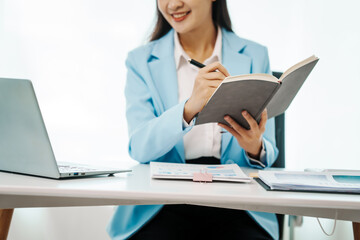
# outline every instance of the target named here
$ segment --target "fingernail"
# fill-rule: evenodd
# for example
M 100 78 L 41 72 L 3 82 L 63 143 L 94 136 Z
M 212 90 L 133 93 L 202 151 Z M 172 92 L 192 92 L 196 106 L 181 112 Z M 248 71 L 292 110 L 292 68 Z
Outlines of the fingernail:
M 247 111 L 244 111 L 242 112 L 245 117 L 248 113 L 247 112 Z

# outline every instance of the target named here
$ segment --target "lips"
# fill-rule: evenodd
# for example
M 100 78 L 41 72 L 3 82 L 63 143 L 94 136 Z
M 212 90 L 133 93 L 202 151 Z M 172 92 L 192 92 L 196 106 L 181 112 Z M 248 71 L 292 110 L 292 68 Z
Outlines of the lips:
M 184 20 L 190 13 L 190 11 L 186 12 L 184 12 L 171 14 L 172 17 L 174 21 L 179 22 Z

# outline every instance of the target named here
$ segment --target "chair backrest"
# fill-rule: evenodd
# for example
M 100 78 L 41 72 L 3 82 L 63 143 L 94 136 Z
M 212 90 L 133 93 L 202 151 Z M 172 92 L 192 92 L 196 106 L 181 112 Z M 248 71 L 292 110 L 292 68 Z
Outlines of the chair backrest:
M 273 167 L 284 168 L 285 166 L 285 113 L 282 114 L 275 117 L 275 131 L 276 145 L 279 151 L 279 154 L 277 159 L 275 162 L 272 166 Z M 280 78 L 282 74 L 282 72 L 272 72 L 273 76 Z
M 276 145 L 279 151 L 279 153 L 278 157 L 272 166 L 273 167 L 284 168 L 285 166 L 285 113 L 282 114 L 275 117 L 275 131 Z M 284 221 L 284 215 L 282 214 L 276 214 L 278 220 L 279 226 L 279 239 L 283 239 Z M 273 72 L 273 75 L 278 78 L 280 78 L 282 74 L 282 72 Z

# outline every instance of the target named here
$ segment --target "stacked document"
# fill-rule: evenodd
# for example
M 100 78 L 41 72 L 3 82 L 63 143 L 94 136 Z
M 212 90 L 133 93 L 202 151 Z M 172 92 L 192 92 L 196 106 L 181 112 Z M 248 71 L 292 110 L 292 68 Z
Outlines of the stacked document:
M 193 164 L 179 164 L 175 163 L 155 162 L 150 162 L 151 174 L 152 178 L 165 179 L 194 179 L 194 174 L 201 173 L 211 174 L 212 180 L 217 181 L 242 182 L 250 182 L 251 178 L 246 175 L 240 168 L 237 164 L 215 165 Z
M 259 178 L 272 190 L 305 191 L 327 192 L 350 193 L 360 193 L 360 172 L 342 172 L 338 171 L 334 172 L 329 171 L 325 172 L 311 172 L 289 171 L 259 171 Z

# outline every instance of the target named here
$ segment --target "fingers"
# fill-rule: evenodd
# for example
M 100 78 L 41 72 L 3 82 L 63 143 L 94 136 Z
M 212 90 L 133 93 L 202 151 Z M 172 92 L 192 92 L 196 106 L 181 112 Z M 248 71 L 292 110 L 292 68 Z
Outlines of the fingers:
M 258 127 L 258 123 L 256 121 L 247 111 L 243 111 L 242 114 L 244 118 L 245 118 L 248 123 L 250 127 L 250 129 L 256 129 Z
M 203 75 L 206 79 L 211 80 L 216 80 L 221 79 L 221 80 L 225 79 L 226 76 L 223 73 L 219 72 L 210 72 L 206 73 Z
M 227 121 L 233 129 L 241 135 L 243 135 L 252 130 L 258 130 L 263 133 L 265 130 L 267 119 L 267 111 L 266 109 L 262 112 L 261 119 L 261 120 L 259 124 L 257 122 L 247 111 L 243 111 L 242 114 L 245 119 L 248 123 L 250 127 L 250 129 L 248 130 L 239 125 L 238 123 L 229 116 L 225 116 L 224 118 L 226 122 Z
M 258 156 L 258 154 L 261 148 L 262 136 L 265 130 L 265 124 L 267 120 L 267 112 L 263 111 L 262 115 L 262 119 L 258 126 L 256 121 L 247 111 L 243 111 L 242 114 L 249 124 L 252 129 L 248 130 L 242 127 L 234 120 L 229 116 L 224 117 L 225 120 L 230 126 L 224 124 L 218 123 L 219 126 L 225 129 L 236 138 L 239 144 L 245 151 L 254 156 Z
M 266 109 L 262 112 L 261 119 L 261 120 L 259 124 L 259 128 L 261 132 L 265 132 L 265 127 L 268 117 L 267 113 L 267 109 Z
M 219 63 L 220 62 L 217 62 L 210 64 L 205 67 L 199 70 L 205 73 L 206 72 L 213 72 L 217 70 L 222 73 L 225 77 L 230 76 L 230 75 L 224 66 Z
M 188 104 L 188 107 L 192 109 L 194 113 L 201 111 L 207 102 L 209 98 L 213 93 L 218 86 L 219 86 L 226 76 L 229 76 L 229 74 L 225 68 L 218 61 L 200 69 L 198 74 L 196 78 L 192 93 L 189 100 L 192 99 L 191 104 Z
M 232 128 L 234 130 L 240 135 L 246 134 L 245 133 L 247 130 L 239 125 L 238 123 L 229 116 L 225 116 L 224 118 L 226 122 L 228 122 Z

